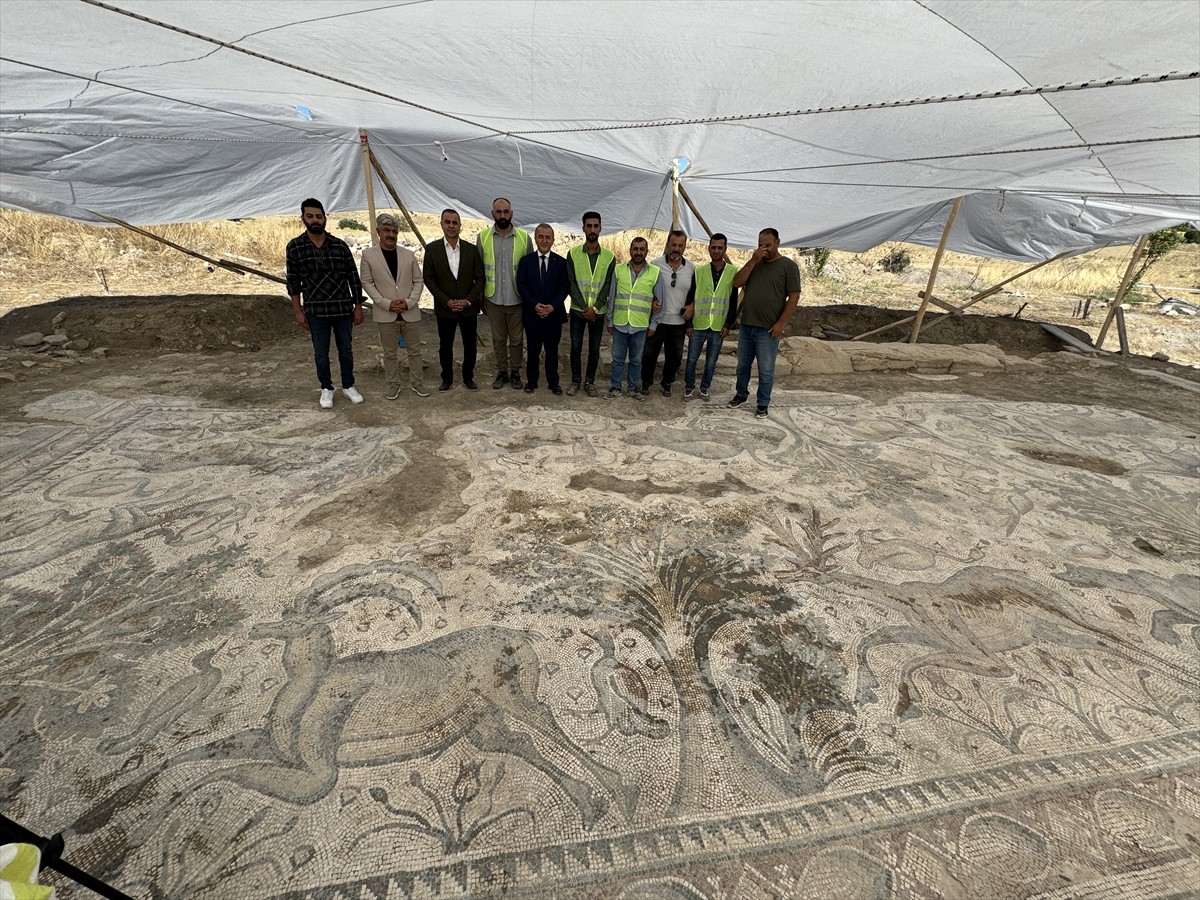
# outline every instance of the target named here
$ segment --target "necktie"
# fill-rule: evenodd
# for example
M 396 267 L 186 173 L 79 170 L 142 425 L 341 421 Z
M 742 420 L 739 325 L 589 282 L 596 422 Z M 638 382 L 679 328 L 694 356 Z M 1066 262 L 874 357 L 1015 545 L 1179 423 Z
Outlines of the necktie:
M 541 258 L 541 277 L 544 279 L 547 273 L 547 258 L 544 254 Z

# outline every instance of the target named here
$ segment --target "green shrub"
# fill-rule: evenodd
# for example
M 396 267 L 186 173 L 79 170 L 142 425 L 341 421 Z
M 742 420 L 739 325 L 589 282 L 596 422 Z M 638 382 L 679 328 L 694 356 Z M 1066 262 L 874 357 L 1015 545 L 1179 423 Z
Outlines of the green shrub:
M 1153 233 L 1149 236 L 1140 266 L 1130 282 L 1131 286 L 1142 280 L 1145 275 L 1153 265 L 1186 240 L 1185 226 L 1178 226 Z
M 911 260 L 909 254 L 904 250 L 900 248 L 895 248 L 878 261 L 878 265 L 886 272 L 893 274 L 900 274 L 911 265 Z
M 828 262 L 831 252 L 830 248 L 816 247 L 812 251 L 808 266 L 810 276 L 816 278 L 821 277 Z
M 356 220 L 347 218 L 343 218 L 339 220 L 338 225 L 339 229 L 346 230 L 368 231 L 367 227 Z

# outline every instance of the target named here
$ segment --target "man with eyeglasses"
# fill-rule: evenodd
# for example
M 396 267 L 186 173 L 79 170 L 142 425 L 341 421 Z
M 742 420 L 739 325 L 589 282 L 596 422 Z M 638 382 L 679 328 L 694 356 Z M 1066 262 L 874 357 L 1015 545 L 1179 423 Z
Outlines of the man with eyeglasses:
M 664 278 L 662 307 L 658 325 L 648 332 L 641 364 L 641 394 L 646 397 L 654 380 L 660 352 L 665 350 L 660 393 L 665 397 L 671 396 L 673 382 L 680 369 L 683 358 L 683 342 L 688 321 L 692 316 L 695 292 L 695 266 L 683 256 L 688 236 L 681 230 L 671 230 L 668 235 L 665 254 L 653 262 Z
M 501 389 L 506 383 L 519 390 L 523 387 L 520 372 L 524 347 L 524 324 L 521 299 L 516 286 L 517 268 L 522 258 L 533 252 L 533 243 L 527 231 L 513 226 L 513 210 L 509 200 L 500 196 L 493 201 L 491 210 L 494 226 L 481 231 L 477 238 L 477 246 L 483 260 L 485 276 L 484 311 L 490 323 L 497 373 L 492 383 L 492 389 Z

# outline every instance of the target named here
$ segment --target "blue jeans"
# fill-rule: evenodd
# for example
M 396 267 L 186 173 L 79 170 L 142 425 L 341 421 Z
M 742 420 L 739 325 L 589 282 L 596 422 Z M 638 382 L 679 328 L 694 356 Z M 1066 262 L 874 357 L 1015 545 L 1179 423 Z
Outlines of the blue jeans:
M 614 329 L 612 336 L 611 350 L 612 356 L 610 387 L 614 390 L 620 390 L 626 366 L 628 361 L 628 390 L 631 394 L 640 389 L 640 378 L 644 348 L 647 333 L 645 328 L 630 334 Z
M 313 348 L 316 373 L 322 389 L 332 390 L 333 386 L 329 354 L 332 333 L 337 348 L 342 387 L 346 389 L 355 385 L 352 346 L 353 318 L 350 314 L 334 317 L 324 317 L 306 313 Z
M 757 359 L 758 373 L 757 406 L 769 407 L 774 378 L 775 365 L 780 339 L 771 337 L 769 328 L 750 326 L 744 324 L 739 327 L 738 350 L 738 362 L 735 395 L 739 397 L 748 397 L 751 364 Z
M 708 390 L 712 382 L 718 357 L 723 344 L 723 338 L 720 329 L 710 330 L 694 330 L 689 343 L 684 379 L 685 389 L 690 390 L 695 387 L 697 365 L 701 353 L 707 344 L 707 352 L 700 386 L 702 390 Z

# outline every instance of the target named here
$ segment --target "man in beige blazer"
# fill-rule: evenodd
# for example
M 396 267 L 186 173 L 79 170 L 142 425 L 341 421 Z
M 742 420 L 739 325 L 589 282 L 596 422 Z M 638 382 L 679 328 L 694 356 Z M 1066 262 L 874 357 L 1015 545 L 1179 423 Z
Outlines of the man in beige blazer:
M 386 399 L 395 400 L 401 392 L 399 365 L 398 340 L 402 336 L 406 347 L 412 390 L 419 396 L 428 398 L 429 394 L 423 384 L 419 301 L 423 286 L 422 268 L 412 252 L 398 245 L 398 222 L 391 214 L 380 214 L 376 220 L 379 243 L 363 252 L 360 269 L 362 287 L 373 302 L 372 317 L 378 328 L 387 382 Z

